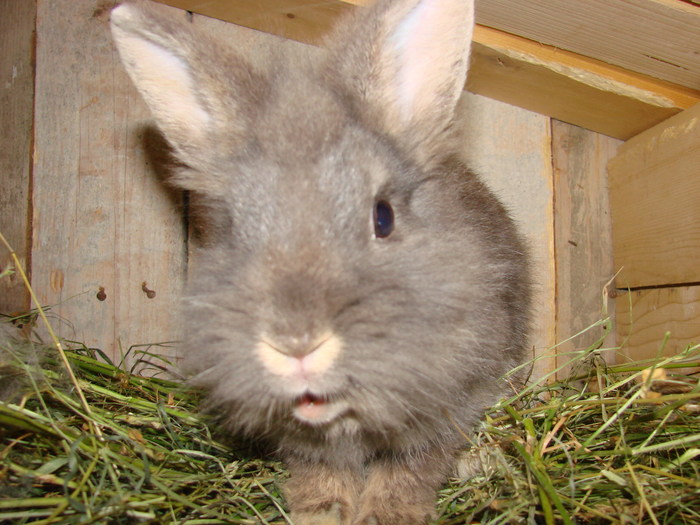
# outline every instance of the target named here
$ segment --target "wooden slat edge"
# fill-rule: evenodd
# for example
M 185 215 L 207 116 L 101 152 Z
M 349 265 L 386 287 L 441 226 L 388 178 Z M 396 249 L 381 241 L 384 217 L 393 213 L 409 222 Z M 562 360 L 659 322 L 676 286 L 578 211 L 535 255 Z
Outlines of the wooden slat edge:
M 477 26 L 475 30 L 474 42 L 500 51 L 506 55 L 530 63 L 542 65 L 565 76 L 573 78 L 594 88 L 632 98 L 638 99 L 642 102 L 661 107 L 674 107 L 680 109 L 686 109 L 700 102 L 700 91 L 691 89 L 627 70 L 590 58 L 483 26 Z
M 477 26 L 474 37 L 471 75 L 466 86 L 471 91 L 534 111 L 616 138 L 626 140 L 683 110 L 700 102 L 700 92 L 674 85 L 612 66 L 584 57 L 489 28 Z

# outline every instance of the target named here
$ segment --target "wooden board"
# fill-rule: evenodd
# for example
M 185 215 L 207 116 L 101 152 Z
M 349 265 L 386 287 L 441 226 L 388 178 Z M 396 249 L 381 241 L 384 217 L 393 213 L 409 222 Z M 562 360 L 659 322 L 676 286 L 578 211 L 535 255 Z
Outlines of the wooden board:
M 0 141 L 2 152 L 0 156 L 0 231 L 14 248 L 26 270 L 30 270 L 30 223 L 31 155 L 32 150 L 34 85 L 33 52 L 36 3 L 31 0 L 7 0 L 2 3 L 2 13 L 0 17 Z M 26 311 L 29 307 L 29 295 L 17 274 L 0 279 L 0 313 Z M 0 244 L 0 271 L 14 265 L 8 251 Z
M 699 93 L 662 82 L 562 50 L 477 25 L 473 44 L 472 71 L 466 86 L 470 91 L 512 104 L 619 139 L 627 139 L 672 116 L 680 111 L 700 102 Z
M 692 84 L 692 88 L 674 85 L 630 71 L 625 71 L 596 59 L 562 51 L 554 40 L 547 46 L 492 28 L 478 26 L 474 36 L 473 71 L 468 87 L 471 91 L 575 124 L 613 137 L 627 139 L 682 110 L 700 102 L 700 84 Z M 337 19 L 354 4 L 366 4 L 365 0 L 313 2 L 309 0 L 260 0 L 256 2 L 221 0 L 156 0 L 172 5 L 253 28 L 309 43 L 318 43 Z M 665 27 L 659 18 L 653 24 L 665 40 L 675 36 L 664 31 Z M 522 8 L 525 0 L 515 0 L 513 6 Z M 671 0 L 644 0 L 648 5 Z M 567 28 L 567 16 L 560 19 L 560 26 Z M 484 7 L 481 3 L 477 7 L 477 19 Z
M 155 0 L 169 5 L 204 15 L 280 36 L 287 39 L 318 45 L 339 17 L 353 9 L 356 3 L 336 0 L 327 0 L 320 2 L 313 0 L 257 0 L 253 2 L 246 0 Z
M 552 121 L 552 155 L 554 182 L 556 277 L 556 340 L 561 343 L 557 350 L 557 368 L 564 366 L 558 377 L 566 377 L 571 367 L 566 365 L 575 355 L 569 353 L 588 348 L 604 335 L 603 327 L 597 327 L 573 337 L 609 315 L 614 321 L 615 302 L 604 295 L 604 288 L 614 275 L 606 164 L 619 148 L 620 141 L 565 123 Z M 611 336 L 603 342 L 603 348 L 613 348 L 615 340 L 611 326 Z M 609 362 L 614 362 L 614 351 L 606 351 L 602 357 Z
M 625 268 L 618 281 L 618 288 L 700 283 L 700 184 L 700 105 L 682 113 L 630 140 L 621 147 L 617 156 L 610 161 L 609 168 L 615 266 Z
M 570 0 L 481 0 L 477 5 L 477 23 L 549 45 L 677 84 L 696 89 L 700 86 L 700 8 L 680 0 Z
M 99 347 L 116 359 L 132 345 L 163 342 L 180 337 L 180 330 L 174 314 L 184 279 L 186 252 L 178 197 L 167 193 L 157 177 L 144 144 L 149 113 L 124 71 L 112 43 L 108 26 L 109 6 L 99 0 L 38 0 L 37 29 L 33 229 L 33 285 L 43 303 L 64 320 L 55 322 L 62 336 Z M 143 282 L 157 294 L 151 299 L 142 289 Z
M 496 193 L 511 211 L 520 229 L 525 235 L 529 244 L 533 261 L 533 278 L 535 282 L 535 310 L 531 341 L 533 349 L 532 357 L 538 358 L 532 374 L 533 379 L 541 378 L 554 368 L 556 360 L 551 349 L 555 342 L 555 290 L 552 175 L 550 120 L 544 116 L 486 98 L 466 93 L 463 97 L 460 105 L 459 120 L 463 125 L 463 141 L 462 156 Z
M 674 355 L 683 350 L 690 344 L 700 344 L 700 286 L 688 286 L 636 291 L 621 294 L 616 301 L 619 337 L 622 343 L 622 353 L 630 360 L 652 359 L 660 355 L 665 356 Z M 662 348 L 667 331 L 670 335 L 666 343 Z

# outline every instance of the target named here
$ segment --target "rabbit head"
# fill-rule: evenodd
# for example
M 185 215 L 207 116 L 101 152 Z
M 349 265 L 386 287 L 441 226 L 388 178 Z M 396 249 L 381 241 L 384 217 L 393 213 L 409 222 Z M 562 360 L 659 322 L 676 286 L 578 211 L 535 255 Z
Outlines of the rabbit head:
M 112 12 L 112 32 L 127 70 L 181 163 L 172 181 L 204 201 L 216 228 L 211 241 L 200 253 L 183 308 L 188 331 L 183 353 L 193 383 L 205 388 L 224 424 L 233 431 L 273 440 L 295 471 L 329 489 L 315 499 L 307 484 L 290 482 L 290 504 L 300 513 L 336 507 L 359 523 L 364 515 L 384 524 L 397 510 L 384 501 L 397 491 L 388 480 L 404 480 L 419 509 L 395 523 L 420 522 L 441 479 L 464 430 L 468 430 L 500 392 L 498 378 L 522 358 L 528 321 L 529 285 L 524 246 L 505 210 L 481 182 L 456 159 L 451 124 L 466 79 L 473 22 L 472 0 L 387 0 L 351 16 L 330 35 L 326 51 L 291 57 L 280 54 L 264 69 L 159 6 L 148 2 L 128 2 Z M 416 471 L 428 481 L 413 483 L 410 472 Z

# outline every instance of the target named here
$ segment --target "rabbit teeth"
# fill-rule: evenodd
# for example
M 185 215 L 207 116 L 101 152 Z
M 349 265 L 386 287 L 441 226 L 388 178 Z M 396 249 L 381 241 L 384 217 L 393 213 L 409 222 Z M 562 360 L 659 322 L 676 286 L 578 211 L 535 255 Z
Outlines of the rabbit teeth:
M 294 408 L 293 413 L 296 418 L 302 422 L 314 425 L 319 425 L 329 423 L 347 411 L 347 404 L 341 400 L 332 400 L 306 392 L 298 401 Z

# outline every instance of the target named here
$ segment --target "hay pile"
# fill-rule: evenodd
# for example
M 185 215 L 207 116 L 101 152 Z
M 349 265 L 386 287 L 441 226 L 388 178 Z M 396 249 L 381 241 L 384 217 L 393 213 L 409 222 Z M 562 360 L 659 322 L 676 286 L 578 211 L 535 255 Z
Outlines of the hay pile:
M 53 349 L 5 343 L 0 368 L 0 383 L 14 383 L 14 402 L 0 402 L 0 522 L 25 523 L 229 523 L 286 522 L 278 488 L 278 479 L 285 476 L 277 463 L 245 458 L 213 439 L 204 420 L 196 414 L 197 397 L 173 381 L 136 376 L 98 358 L 95 351 L 79 346 L 64 350 L 89 407 L 83 406 Z
M 74 344 L 63 351 L 75 377 L 68 375 L 56 349 L 35 344 L 0 341 L 0 385 L 5 385 L 5 401 L 0 403 L 0 523 L 87 523 L 290 523 L 279 488 L 286 475 L 277 461 L 257 459 L 231 449 L 213 439 L 205 420 L 196 414 L 197 396 L 174 381 L 138 376 L 108 362 L 96 351 Z M 454 478 L 438 495 L 439 524 L 492 523 L 700 523 L 700 387 L 697 380 L 671 374 L 676 367 L 699 363 L 696 348 L 690 348 L 678 357 L 606 368 L 594 348 L 583 351 L 574 356 L 592 372 L 579 376 L 577 383 L 599 385 L 599 391 L 572 388 L 568 382 L 554 382 L 544 387 L 532 387 L 491 409 L 468 454 L 478 473 L 468 480 Z
M 698 346 L 690 347 L 675 357 L 608 367 L 600 357 L 596 345 L 571 356 L 585 374 L 529 389 L 494 407 L 476 438 L 472 455 L 477 455 L 486 466 L 480 474 L 467 481 L 456 481 L 441 493 L 440 524 L 487 523 L 542 523 L 691 524 L 700 523 L 700 387 L 699 378 L 686 375 L 689 366 L 699 366 Z

